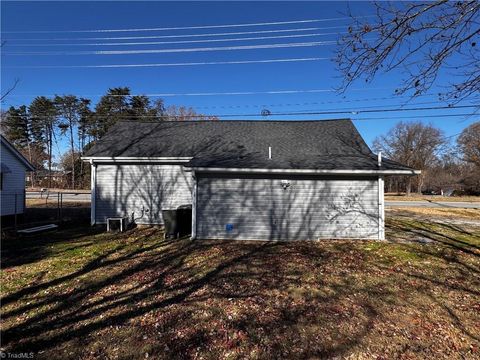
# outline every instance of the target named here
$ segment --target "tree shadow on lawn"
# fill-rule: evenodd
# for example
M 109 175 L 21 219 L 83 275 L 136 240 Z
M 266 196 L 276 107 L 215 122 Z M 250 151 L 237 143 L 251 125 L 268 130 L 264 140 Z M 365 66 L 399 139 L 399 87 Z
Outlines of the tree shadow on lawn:
M 359 345 L 388 314 L 386 309 L 407 300 L 397 298 L 397 292 L 409 290 L 392 288 L 389 283 L 381 285 L 376 277 L 383 268 L 373 265 L 369 254 L 359 250 L 362 245 L 353 241 L 324 243 L 299 243 L 214 241 L 159 241 L 158 231 L 137 230 L 126 234 L 118 235 L 117 245 L 86 263 L 81 269 L 67 275 L 8 294 L 2 299 L 3 321 L 9 323 L 2 336 L 3 346 L 10 351 L 41 351 L 44 357 L 61 357 L 64 350 L 72 357 L 87 357 L 86 349 L 96 356 L 111 356 L 112 348 L 130 349 L 132 357 L 143 357 L 144 350 L 159 358 L 204 356 L 214 358 L 223 357 L 230 352 L 243 356 L 308 358 L 341 356 Z M 436 285 L 434 278 L 425 277 L 422 281 Z M 411 275 L 403 272 L 396 280 L 404 280 Z
M 468 254 L 480 257 L 480 234 L 467 231 L 458 226 L 454 226 L 450 224 L 442 223 L 438 222 L 418 221 L 417 220 L 411 221 L 407 219 L 402 219 L 398 217 L 387 222 L 387 229 L 392 235 L 396 232 L 405 234 L 413 240 L 418 237 L 442 244 Z M 470 241 L 461 240 L 466 237 L 472 240 Z
M 59 232 L 47 232 L 38 235 L 21 237 L 9 236 L 2 239 L 1 246 L 1 268 L 6 269 L 17 266 L 33 263 L 52 255 L 52 246 L 58 243 L 64 243 L 68 238 L 68 243 L 73 245 L 62 250 L 66 252 L 86 247 L 92 244 L 83 238 L 101 233 L 104 230 L 98 227 L 82 226 L 77 226 L 70 224 L 63 224 Z

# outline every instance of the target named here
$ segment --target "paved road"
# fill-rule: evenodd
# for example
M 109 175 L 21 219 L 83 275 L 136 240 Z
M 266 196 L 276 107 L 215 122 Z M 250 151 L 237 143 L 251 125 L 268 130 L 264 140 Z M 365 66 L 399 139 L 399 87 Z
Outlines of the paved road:
M 467 208 L 480 209 L 480 202 L 455 202 L 429 201 L 423 200 L 425 201 L 386 201 L 385 203 L 386 207 L 411 207 L 434 208 Z M 75 194 L 63 193 L 63 201 L 90 201 L 90 193 L 85 193 Z M 26 199 L 35 199 L 44 198 L 45 194 L 41 195 L 40 192 L 27 192 Z M 58 193 L 51 193 L 50 196 L 51 199 L 56 199 Z
M 480 209 L 480 202 L 458 202 L 426 201 L 385 201 L 386 207 L 410 207 L 433 208 L 465 208 Z

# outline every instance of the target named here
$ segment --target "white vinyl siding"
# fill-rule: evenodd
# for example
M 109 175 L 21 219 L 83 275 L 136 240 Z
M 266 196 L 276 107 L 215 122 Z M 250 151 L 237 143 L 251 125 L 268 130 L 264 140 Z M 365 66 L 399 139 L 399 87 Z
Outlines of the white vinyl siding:
M 143 224 L 163 224 L 161 209 L 175 209 L 182 205 L 192 205 L 192 178 L 191 173 L 185 172 L 182 165 L 140 164 L 98 164 L 96 171 L 95 206 L 92 210 L 96 223 L 105 223 L 108 217 L 127 216 L 131 218 L 133 214 L 136 223 Z
M 198 175 L 196 238 L 227 239 L 275 240 L 310 240 L 326 238 L 379 238 L 378 178 L 346 178 L 291 176 L 258 176 L 238 175 L 234 177 L 213 175 L 205 176 Z M 285 190 L 281 180 L 288 181 L 289 185 Z M 227 231 L 227 224 L 234 228 Z
M 1 203 L 1 216 L 14 215 L 16 210 L 17 214 L 21 214 L 24 212 L 25 198 L 25 177 L 26 169 L 24 164 L 2 143 L 1 148 L 1 163 L 2 163 L 9 168 L 10 172 L 3 174 L 2 177 Z M 16 200 L 16 208 L 15 205 L 15 198 Z

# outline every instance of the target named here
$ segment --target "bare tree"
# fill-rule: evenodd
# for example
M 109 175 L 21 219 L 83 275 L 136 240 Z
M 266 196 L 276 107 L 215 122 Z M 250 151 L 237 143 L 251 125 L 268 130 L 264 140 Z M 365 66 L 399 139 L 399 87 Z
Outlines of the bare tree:
M 415 2 L 375 3 L 376 15 L 373 21 L 368 22 L 363 18 L 352 17 L 354 24 L 349 29 L 348 34 L 340 39 L 336 58 L 337 66 L 344 78 L 342 89 L 344 90 L 355 81 L 363 77 L 368 83 L 378 74 L 400 69 L 407 75 L 396 91 L 399 95 L 413 90 L 413 96 L 419 95 L 428 91 L 444 72 L 448 71 L 456 81 L 454 84 L 446 84 L 446 92 L 438 95 L 441 99 L 448 100 L 456 99 L 461 100 L 480 92 L 480 55 L 477 44 L 480 33 L 480 2 L 476 0 L 470 1 L 452 1 L 439 0 L 423 3 Z
M 471 163 L 475 165 L 480 169 L 480 121 L 475 123 L 474 123 L 464 129 L 458 138 L 457 143 L 463 155 L 464 161 Z
M 171 105 L 166 108 L 165 112 L 164 119 L 174 121 L 183 121 L 206 120 L 218 120 L 218 117 L 215 116 L 205 115 L 198 113 L 192 107 L 180 106 Z
M 421 193 L 426 173 L 434 164 L 445 143 L 445 139 L 441 130 L 436 128 L 431 125 L 425 125 L 420 122 L 400 122 L 395 126 L 385 135 L 377 137 L 373 142 L 373 146 L 376 151 L 382 151 L 389 158 L 400 162 L 413 168 L 422 170 L 422 174 L 418 176 L 417 192 Z M 409 176 L 406 182 L 406 193 L 410 196 L 412 181 Z

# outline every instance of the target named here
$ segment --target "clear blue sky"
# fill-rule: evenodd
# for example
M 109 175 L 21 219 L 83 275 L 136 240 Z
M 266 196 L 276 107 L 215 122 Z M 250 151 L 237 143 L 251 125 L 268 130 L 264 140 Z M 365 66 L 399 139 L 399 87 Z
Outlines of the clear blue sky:
M 204 113 L 214 114 L 259 113 L 264 106 L 272 112 L 372 107 L 395 108 L 405 103 L 406 99 L 393 96 L 393 91 L 400 82 L 403 74 L 397 73 L 379 76 L 373 84 L 357 83 L 343 95 L 332 92 L 303 92 L 291 94 L 264 94 L 268 91 L 334 89 L 340 84 L 339 74 L 331 60 L 295 62 L 131 68 L 58 68 L 58 66 L 87 65 L 206 62 L 258 60 L 292 58 L 331 58 L 336 45 L 221 51 L 149 53 L 113 55 L 71 54 L 79 51 L 180 49 L 279 44 L 336 40 L 341 32 L 347 30 L 348 20 L 327 20 L 342 17 L 347 9 L 347 2 L 75 2 L 15 2 L 1 1 L 2 39 L 8 41 L 2 50 L 1 87 L 5 90 L 17 77 L 20 82 L 14 93 L 2 104 L 3 109 L 13 105 L 27 104 L 37 95 L 70 94 L 92 98 L 94 102 L 110 87 L 129 86 L 134 94 L 166 94 L 248 92 L 262 92 L 248 95 L 182 96 L 163 96 L 167 105 L 175 104 L 191 106 Z M 369 144 L 378 135 L 384 133 L 398 121 L 397 117 L 426 115 L 423 121 L 430 122 L 444 130 L 446 135 L 454 135 L 479 118 L 439 117 L 443 114 L 466 113 L 469 109 L 357 115 L 316 115 L 288 117 L 288 119 L 320 119 L 336 117 L 351 117 Z M 74 32 L 77 31 L 107 29 L 158 28 L 294 21 L 310 19 L 326 19 L 320 22 L 241 27 L 124 32 Z M 325 35 L 240 41 L 109 46 L 78 45 L 87 43 L 177 41 L 292 35 L 333 33 Z M 126 37 L 195 35 L 195 34 L 324 28 L 341 28 L 224 36 L 118 40 L 88 39 Z M 373 15 L 373 7 L 368 2 L 350 2 L 352 13 L 359 15 Z M 12 55 L 8 52 L 61 52 L 55 55 Z M 436 96 L 424 96 L 407 105 L 437 101 Z M 379 120 L 357 120 L 376 116 Z M 276 115 L 274 119 L 287 119 Z M 263 119 L 259 116 L 248 119 Z

